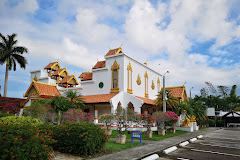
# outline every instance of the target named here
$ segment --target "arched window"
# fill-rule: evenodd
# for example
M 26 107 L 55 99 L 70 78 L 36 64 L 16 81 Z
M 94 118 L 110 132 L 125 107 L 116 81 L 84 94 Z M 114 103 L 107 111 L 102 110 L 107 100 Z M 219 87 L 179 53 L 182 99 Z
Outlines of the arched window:
M 131 94 L 132 94 L 132 68 L 130 63 L 129 61 L 129 65 L 127 67 L 127 71 L 128 77 L 127 75 L 128 80 L 128 84 L 127 87 L 128 85 L 127 92 Z
M 160 80 L 158 76 L 157 83 L 157 91 L 160 92 L 161 87 L 160 89 L 161 84 L 160 86 Z
M 147 97 L 149 97 L 148 92 L 148 75 L 146 70 L 144 77 L 145 77 L 145 97 L 149 98 Z
M 112 80 L 111 89 L 111 93 L 119 92 L 119 66 L 116 61 L 115 59 L 115 61 L 111 68 L 112 72 Z

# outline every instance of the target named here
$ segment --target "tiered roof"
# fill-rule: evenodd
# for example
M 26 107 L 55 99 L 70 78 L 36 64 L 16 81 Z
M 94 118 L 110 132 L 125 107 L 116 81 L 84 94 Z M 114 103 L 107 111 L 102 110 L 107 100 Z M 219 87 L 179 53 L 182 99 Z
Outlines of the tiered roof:
M 106 61 L 98 61 L 92 69 L 96 69 L 105 67 Z
M 123 47 L 118 47 L 120 48 L 112 49 L 111 51 L 111 48 L 105 56 L 109 56 L 121 53 L 123 53 L 122 48 Z
M 60 93 L 57 88 L 56 85 L 52 85 L 44 83 L 38 82 L 37 82 L 33 80 L 32 84 L 30 86 L 25 94 L 25 97 L 29 97 L 29 93 L 32 88 L 36 88 L 34 89 L 36 90 L 38 95 L 40 96 L 38 97 L 52 97 L 60 95 Z
M 55 70 L 59 70 L 57 69 L 61 68 L 58 62 L 59 61 L 55 62 L 52 62 L 47 65 L 44 69 Z
M 91 73 L 86 74 L 83 78 L 82 81 L 91 80 L 92 80 L 92 77 L 93 73 L 89 72 Z
M 61 68 L 63 69 L 59 69 L 52 74 L 52 76 L 57 76 L 66 77 L 61 75 L 65 72 L 66 72 L 66 75 L 69 75 L 66 69 L 67 68 Z
M 187 97 L 187 93 L 185 87 L 185 85 L 181 86 L 171 87 L 166 87 L 165 90 L 167 90 L 171 92 L 172 94 L 172 96 L 177 97 L 175 98 L 182 99 L 184 101 L 188 100 Z
M 66 84 L 79 85 L 79 84 L 75 76 L 73 75 L 69 76 L 67 76 L 64 78 L 63 79 L 59 84 Z

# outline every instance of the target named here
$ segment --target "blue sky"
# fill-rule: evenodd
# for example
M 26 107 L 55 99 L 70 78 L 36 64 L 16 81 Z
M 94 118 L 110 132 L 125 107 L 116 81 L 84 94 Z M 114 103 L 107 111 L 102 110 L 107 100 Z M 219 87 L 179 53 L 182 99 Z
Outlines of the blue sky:
M 122 44 L 123 50 L 125 53 L 141 62 L 148 60 L 149 66 L 162 74 L 168 70 L 171 72 L 166 76 L 167 86 L 178 86 L 183 85 L 186 80 L 186 85 L 188 93 L 190 88 L 195 87 L 192 91 L 193 95 L 200 94 L 199 90 L 205 86 L 204 82 L 208 81 L 216 85 L 225 85 L 230 87 L 235 84 L 239 86 L 238 93 L 240 93 L 240 60 L 240 9 L 238 0 L 215 0 L 209 1 L 201 0 L 197 1 L 187 0 L 158 0 L 55 0 L 0 0 L 0 32 L 5 35 L 14 33 L 18 34 L 19 45 L 23 45 L 29 49 L 29 53 L 26 56 L 28 60 L 27 68 L 24 70 L 18 67 L 16 72 L 11 71 L 9 76 L 8 93 L 8 97 L 22 97 L 26 91 L 30 83 L 30 71 L 44 68 L 49 62 L 59 60 L 61 67 L 67 66 L 70 73 L 77 76 L 83 71 L 90 70 L 95 63 L 97 59 L 102 60 L 109 49 L 118 47 Z M 5 69 L 5 65 L 0 66 L 0 84 L 2 87 L 1 92 L 3 94 Z

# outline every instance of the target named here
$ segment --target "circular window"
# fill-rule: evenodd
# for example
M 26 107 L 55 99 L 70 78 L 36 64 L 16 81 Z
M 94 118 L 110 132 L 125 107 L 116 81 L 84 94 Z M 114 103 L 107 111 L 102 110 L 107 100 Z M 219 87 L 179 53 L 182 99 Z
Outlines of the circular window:
M 104 85 L 103 82 L 100 82 L 99 84 L 99 88 L 103 88 Z

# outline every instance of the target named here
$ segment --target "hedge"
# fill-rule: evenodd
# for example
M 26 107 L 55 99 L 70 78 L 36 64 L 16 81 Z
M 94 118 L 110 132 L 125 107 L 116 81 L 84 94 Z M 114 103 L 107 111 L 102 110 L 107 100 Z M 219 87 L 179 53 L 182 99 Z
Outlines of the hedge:
M 26 124 L 33 125 L 39 125 L 43 124 L 41 120 L 31 117 L 27 117 L 21 116 L 22 117 L 16 116 L 6 116 L 8 117 L 4 117 L 0 118 L 0 124 L 3 123 L 11 124 L 16 125 Z

